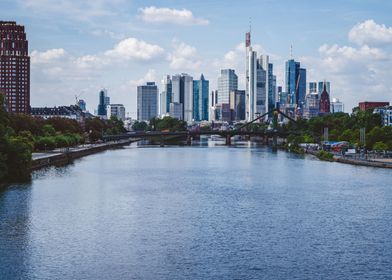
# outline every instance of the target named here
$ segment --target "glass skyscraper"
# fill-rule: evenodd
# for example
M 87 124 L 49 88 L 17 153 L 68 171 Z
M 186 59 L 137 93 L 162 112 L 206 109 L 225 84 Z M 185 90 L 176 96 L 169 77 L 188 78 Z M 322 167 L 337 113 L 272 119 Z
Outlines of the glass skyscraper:
M 300 67 L 300 62 L 296 62 L 296 61 L 292 59 L 286 62 L 286 92 L 288 93 L 290 104 L 295 104 L 300 107 L 304 104 L 306 92 L 306 69 Z
M 110 103 L 110 98 L 107 94 L 107 90 L 106 89 L 102 89 L 99 93 L 99 97 L 98 112 L 98 116 L 103 117 L 101 118 L 106 118 L 107 114 L 107 105 L 111 104 Z
M 158 89 L 155 82 L 147 82 L 146 85 L 138 86 L 137 89 L 137 119 L 140 121 L 148 121 L 154 117 L 158 116 Z
M 162 85 L 163 90 L 162 91 L 160 94 L 160 115 L 164 115 L 168 113 L 169 113 L 170 108 L 170 104 L 172 101 L 172 82 L 169 75 L 165 76 L 161 83 Z
M 193 118 L 195 121 L 208 120 L 209 110 L 208 112 L 209 106 L 208 107 L 209 101 L 209 81 L 205 79 L 203 74 L 201 74 L 200 80 L 194 80 L 193 83 Z
M 229 104 L 230 96 L 230 92 L 238 89 L 238 77 L 235 73 L 235 70 L 231 69 L 222 69 L 221 72 L 220 76 L 218 78 L 218 103 L 221 104 Z

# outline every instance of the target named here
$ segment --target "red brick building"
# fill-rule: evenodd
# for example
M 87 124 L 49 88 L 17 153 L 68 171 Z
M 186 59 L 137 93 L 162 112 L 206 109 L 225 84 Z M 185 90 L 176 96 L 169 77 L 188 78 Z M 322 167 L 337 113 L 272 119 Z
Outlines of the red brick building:
M 24 26 L 18 25 L 13 21 L 0 21 L 0 93 L 4 95 L 7 108 L 9 112 L 22 113 L 29 113 L 30 107 L 30 58 L 28 54 L 28 40 L 27 42 Z
M 365 111 L 369 109 L 373 109 L 378 107 L 382 107 L 389 106 L 390 103 L 388 102 L 370 102 L 364 101 L 366 102 L 361 102 L 359 103 L 359 107 L 361 111 Z

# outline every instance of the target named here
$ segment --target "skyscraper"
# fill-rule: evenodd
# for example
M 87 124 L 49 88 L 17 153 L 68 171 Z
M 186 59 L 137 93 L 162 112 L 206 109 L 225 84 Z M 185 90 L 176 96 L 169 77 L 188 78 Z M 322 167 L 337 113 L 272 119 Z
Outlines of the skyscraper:
M 318 93 L 317 86 L 317 82 L 309 82 L 309 93 Z
M 268 111 L 270 111 L 275 108 L 276 102 L 276 77 L 273 73 L 273 65 L 274 64 L 270 63 L 268 65 Z
M 98 112 L 98 116 L 102 118 L 107 118 L 107 105 L 111 104 L 110 103 L 110 98 L 107 93 L 107 91 L 106 89 L 102 89 L 99 93 L 99 97 Z
M 245 91 L 243 90 L 235 90 L 230 92 L 230 104 L 231 116 L 231 120 L 236 121 L 246 120 L 245 119 Z
M 300 62 L 296 62 L 295 60 L 291 59 L 286 62 L 286 92 L 288 93 L 290 104 L 294 104 L 302 108 L 305 102 L 306 88 L 306 69 L 300 67 Z
M 172 101 L 172 82 L 169 74 L 168 76 L 167 74 L 161 82 L 162 86 L 162 91 L 160 95 L 160 115 L 164 115 L 170 112 L 170 104 Z
M 187 74 L 182 73 L 184 74 L 172 76 L 172 103 L 178 103 L 182 104 L 182 119 L 190 123 L 193 119 L 193 78 Z
M 140 121 L 148 121 L 154 117 L 158 116 L 158 89 L 155 82 L 147 82 L 146 85 L 142 85 L 137 87 L 137 119 Z
M 256 118 L 259 114 L 263 114 L 267 112 L 268 108 L 268 102 L 269 80 L 268 76 L 269 64 L 269 56 L 261 56 L 257 60 L 257 53 L 252 50 L 250 34 L 249 31 L 246 35 L 246 119 L 250 121 Z
M 324 84 L 326 88 L 327 93 L 328 91 L 329 96 L 331 96 L 330 86 L 330 82 L 328 81 L 319 81 L 318 84 L 318 92 L 319 96 L 321 96 L 321 92 L 322 93 L 324 89 Z
M 22 113 L 29 113 L 30 107 L 30 58 L 28 54 L 28 40 L 27 42 L 24 26 L 18 25 L 13 21 L 0 21 L 0 94 L 5 94 L 5 103 L 9 112 Z
M 220 76 L 218 78 L 218 103 L 223 104 L 229 104 L 229 100 L 230 98 L 229 96 L 231 91 L 234 91 L 238 89 L 238 77 L 235 73 L 235 70 L 231 69 L 222 69 L 221 72 Z
M 193 83 L 193 118 L 195 121 L 208 120 L 209 110 L 209 81 L 205 79 L 203 74 L 201 74 L 200 80 L 194 80 Z

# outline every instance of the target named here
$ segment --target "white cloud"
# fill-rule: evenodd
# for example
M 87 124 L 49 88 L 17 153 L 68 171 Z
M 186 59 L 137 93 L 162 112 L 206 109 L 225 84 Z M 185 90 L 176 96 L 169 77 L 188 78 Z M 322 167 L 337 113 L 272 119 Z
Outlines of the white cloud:
M 164 8 L 160 8 L 153 6 L 142 8 L 139 9 L 140 15 L 143 21 L 147 22 L 156 23 L 168 23 L 184 25 L 208 25 L 209 21 L 205 19 L 201 18 L 196 18 L 190 10 L 184 9 L 180 10 L 176 9 Z
M 196 70 L 200 68 L 202 61 L 198 57 L 196 48 L 192 46 L 188 45 L 183 42 L 179 42 L 178 40 L 173 40 L 172 44 L 173 44 L 174 51 L 167 56 L 168 60 L 170 63 L 170 68 L 174 70 Z
M 32 51 L 30 55 L 31 57 L 31 62 L 34 63 L 38 64 L 41 63 L 48 63 L 54 60 L 56 60 L 64 57 L 66 54 L 65 50 L 61 48 L 57 48 L 59 49 L 51 49 L 43 52 L 35 51 L 37 50 Z
M 107 16 L 115 16 L 117 12 L 119 6 L 124 5 L 125 1 L 123 0 L 96 0 L 92 1 L 88 0 L 59 0 L 55 1 L 49 0 L 18 0 L 18 4 L 22 7 L 27 10 L 31 13 L 47 16 L 56 14 L 65 16 L 69 18 L 86 21 L 92 18 Z
M 164 49 L 157 45 L 150 44 L 145 42 L 146 41 L 139 40 L 135 38 L 128 38 L 121 41 L 111 50 L 106 51 L 105 54 L 108 57 L 122 60 L 127 59 L 150 60 L 159 56 L 164 53 Z
M 374 20 L 370 19 L 365 21 L 361 23 L 356 24 L 350 31 L 348 35 L 349 40 L 360 45 L 369 44 L 369 45 L 378 44 L 392 43 L 392 27 L 387 27 L 383 24 L 377 24 Z

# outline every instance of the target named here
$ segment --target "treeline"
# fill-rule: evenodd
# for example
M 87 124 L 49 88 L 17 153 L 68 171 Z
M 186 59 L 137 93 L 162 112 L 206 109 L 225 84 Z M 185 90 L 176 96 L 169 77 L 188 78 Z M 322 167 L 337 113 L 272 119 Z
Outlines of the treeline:
M 132 125 L 132 129 L 135 131 L 168 131 L 172 132 L 179 131 L 186 131 L 187 127 L 187 122 L 168 116 L 166 116 L 162 118 L 152 118 L 147 125 L 147 122 L 143 121 L 137 121 Z
M 360 140 L 360 129 L 365 127 L 366 137 L 366 144 L 365 148 L 369 150 L 380 150 L 381 147 L 384 150 L 392 150 L 392 127 L 387 126 L 381 127 L 381 117 L 377 114 L 373 114 L 372 110 L 364 111 L 360 111 L 359 108 L 354 108 L 352 114 L 344 113 L 336 113 L 314 118 L 307 120 L 304 119 L 298 120 L 296 124 L 291 122 L 283 127 L 284 130 L 290 134 L 289 141 L 293 142 L 302 143 L 320 142 L 323 141 L 324 133 L 324 128 L 328 128 L 328 137 L 330 141 L 346 141 L 353 145 L 353 146 L 362 147 Z
M 87 119 L 83 125 L 74 120 L 61 118 L 50 118 L 46 120 L 41 118 L 36 118 L 29 115 L 21 114 L 10 114 L 5 111 L 3 96 L 0 94 L 0 182 L 7 178 L 23 178 L 29 174 L 32 152 L 35 151 L 46 151 L 61 148 L 75 146 L 87 142 L 93 143 L 100 140 L 105 135 L 120 134 L 125 132 L 123 122 L 114 118 L 104 121 L 98 118 L 91 119 Z

